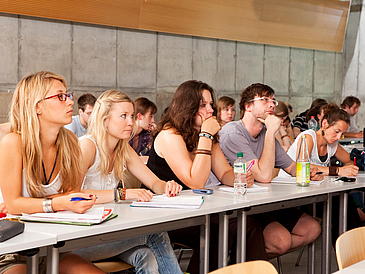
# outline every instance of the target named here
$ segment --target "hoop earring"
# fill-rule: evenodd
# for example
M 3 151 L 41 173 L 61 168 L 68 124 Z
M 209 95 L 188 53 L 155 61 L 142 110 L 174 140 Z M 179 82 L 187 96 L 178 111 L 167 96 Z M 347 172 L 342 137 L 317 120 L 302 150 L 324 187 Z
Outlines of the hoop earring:
M 323 137 L 325 134 L 324 130 L 322 128 L 321 133 Z

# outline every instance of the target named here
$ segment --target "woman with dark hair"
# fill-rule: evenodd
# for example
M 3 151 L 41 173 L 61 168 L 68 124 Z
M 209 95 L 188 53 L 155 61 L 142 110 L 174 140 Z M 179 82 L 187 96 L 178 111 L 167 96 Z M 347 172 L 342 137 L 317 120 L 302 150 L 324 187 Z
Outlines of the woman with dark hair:
M 138 155 L 143 156 L 148 156 L 149 152 L 150 144 L 150 132 L 155 129 L 156 125 L 155 126 L 154 116 L 157 111 L 157 107 L 153 102 L 148 99 L 144 97 L 140 97 L 134 100 L 135 108 L 135 112 L 136 122 L 137 128 L 135 133 L 129 143 L 131 145 Z
M 315 132 L 312 130 L 305 131 L 298 135 L 297 139 L 288 151 L 288 154 L 295 162 L 298 151 L 298 143 L 302 135 L 306 136 L 308 147 L 308 151 L 311 165 L 317 166 L 321 172 L 325 175 L 356 176 L 358 172 L 358 167 L 352 164 L 349 153 L 344 150 L 342 146 L 338 145 L 338 141 L 341 137 L 342 133 L 346 131 L 350 122 L 350 117 L 345 111 L 338 108 L 332 108 L 325 113 L 321 121 L 321 128 Z M 330 159 L 333 155 L 345 165 L 342 167 L 329 167 Z M 284 172 L 280 172 L 279 175 L 284 174 Z
M 222 96 L 217 102 L 217 120 L 221 126 L 222 127 L 227 123 L 233 121 L 235 117 L 235 101 L 233 98 L 226 96 Z
M 305 131 L 298 135 L 296 140 L 287 153 L 295 162 L 298 152 L 298 143 L 302 135 L 306 136 L 308 147 L 308 151 L 310 160 L 310 164 L 316 166 L 325 175 L 356 176 L 358 172 L 358 168 L 350 159 L 350 155 L 338 142 L 344 132 L 346 132 L 350 122 L 350 117 L 348 113 L 332 103 L 322 107 L 324 114 L 322 119 L 320 121 L 320 129 L 316 131 L 310 130 Z M 352 229 L 361 226 L 360 218 L 355 204 L 353 199 L 348 199 L 347 222 L 348 229 Z M 332 217 L 333 223 L 332 237 L 333 245 L 338 237 L 338 216 L 339 204 L 338 197 L 333 197 L 333 215 Z M 341 167 L 330 166 L 330 159 L 333 155 L 345 165 Z M 285 172 L 280 171 L 278 176 L 287 176 Z
M 274 115 L 280 118 L 282 121 L 280 125 L 279 129 L 275 136 L 275 137 L 286 152 L 287 152 L 290 147 L 292 143 L 291 141 L 291 137 L 284 124 L 285 119 L 289 116 L 289 111 L 287 105 L 282 101 L 277 100 L 278 104 L 275 108 L 274 111 Z
M 157 126 L 157 130 L 153 132 L 154 141 L 151 148 L 147 165 L 161 180 L 174 180 L 182 185 L 184 189 L 195 189 L 204 187 L 211 172 L 224 184 L 233 186 L 234 180 L 234 173 L 232 168 L 228 163 L 219 146 L 217 133 L 221 128 L 215 117 L 212 116 L 215 102 L 213 89 L 205 83 L 199 81 L 191 80 L 183 83 L 178 87 L 166 114 L 162 117 Z M 194 253 L 189 265 L 187 272 L 192 273 L 198 273 L 199 255 L 199 226 L 170 232 L 171 241 L 185 244 L 194 248 Z M 247 251 L 247 260 L 260 259 L 267 259 L 262 232 L 259 224 L 255 225 L 255 220 L 249 218 L 247 230 L 248 248 L 253 248 Z M 217 269 L 218 253 L 218 215 L 212 215 L 211 220 L 211 227 L 210 270 Z M 230 246 L 233 245 L 236 228 L 236 222 L 234 218 L 230 224 Z M 247 174 L 248 187 L 254 183 L 251 172 Z M 235 260 L 234 251 L 232 247 L 231 262 Z

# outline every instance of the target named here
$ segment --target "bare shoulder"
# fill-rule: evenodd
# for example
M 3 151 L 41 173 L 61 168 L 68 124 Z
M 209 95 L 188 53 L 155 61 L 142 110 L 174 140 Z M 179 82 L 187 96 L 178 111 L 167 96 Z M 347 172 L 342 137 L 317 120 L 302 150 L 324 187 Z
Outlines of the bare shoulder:
M 172 129 L 163 130 L 160 132 L 156 138 L 156 140 L 159 139 L 158 143 L 159 142 L 161 142 L 169 144 L 173 143 L 177 141 L 183 141 L 183 139 L 181 135 L 177 133 L 176 132 L 175 130 L 171 128 Z
M 88 159 L 91 161 L 93 162 L 95 157 L 96 151 L 96 147 L 95 143 L 91 140 L 87 138 L 85 138 L 79 142 L 80 146 L 84 159 L 84 161 Z M 86 157 L 87 159 L 85 159 Z
M 0 146 L 4 147 L 5 146 L 12 146 L 10 147 L 21 145 L 21 135 L 17 133 L 9 133 L 2 138 L 0 142 Z
M 0 153 L 1 157 L 6 157 L 3 159 L 7 159 L 7 161 L 12 161 L 9 159 L 13 159 L 17 158 L 20 159 L 22 154 L 21 147 L 22 149 L 21 138 L 20 134 L 14 133 L 9 133 L 1 139 L 0 144 Z

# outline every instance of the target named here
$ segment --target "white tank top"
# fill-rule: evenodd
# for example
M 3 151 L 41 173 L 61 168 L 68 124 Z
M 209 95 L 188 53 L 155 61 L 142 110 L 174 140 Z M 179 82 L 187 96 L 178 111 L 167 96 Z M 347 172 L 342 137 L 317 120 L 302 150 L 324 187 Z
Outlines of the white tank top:
M 52 195 L 58 194 L 59 192 L 59 190 L 62 184 L 59 174 L 57 174 L 56 178 L 50 183 L 47 185 L 41 185 L 42 190 L 42 194 L 40 193 L 35 197 L 34 198 L 46 197 Z M 24 174 L 24 170 L 23 169 L 22 176 L 22 196 L 25 197 L 31 197 L 28 191 L 26 183 Z M 2 203 L 4 202 L 2 193 L 0 190 L 0 203 Z
M 110 172 L 107 176 L 102 175 L 100 170 L 98 168 L 100 165 L 100 156 L 98 148 L 95 141 L 91 136 L 92 135 L 86 135 L 79 138 L 79 141 L 82 141 L 84 139 L 89 139 L 93 141 L 95 145 L 96 151 L 94 162 L 92 166 L 86 172 L 82 188 L 84 189 L 105 190 L 114 189 L 117 184 L 117 180 L 116 180 L 114 175 L 114 171 Z
M 296 161 L 296 155 L 298 143 L 300 140 L 301 136 L 305 134 L 307 135 L 311 135 L 312 136 L 314 145 L 313 146 L 310 159 L 310 163 L 319 166 L 327 167 L 330 163 L 330 158 L 336 153 L 338 146 L 338 141 L 333 144 L 327 144 L 327 158 L 325 162 L 322 162 L 319 157 L 318 152 L 317 142 L 316 135 L 315 131 L 311 130 L 306 130 L 298 135 L 295 141 L 289 149 L 287 153 L 291 158 L 294 161 Z M 280 170 L 279 174 L 278 175 L 279 177 L 286 176 L 290 176 L 284 170 Z

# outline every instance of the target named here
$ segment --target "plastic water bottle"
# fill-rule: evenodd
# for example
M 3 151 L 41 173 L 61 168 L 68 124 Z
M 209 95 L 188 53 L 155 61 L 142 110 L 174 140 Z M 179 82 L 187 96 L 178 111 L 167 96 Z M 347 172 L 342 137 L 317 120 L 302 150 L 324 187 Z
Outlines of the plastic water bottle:
M 311 118 L 308 122 L 308 128 L 314 130 L 312 131 L 317 131 L 319 129 L 317 121 L 314 119 L 314 116 L 311 116 Z
M 302 186 L 304 187 L 309 186 L 310 180 L 310 166 L 308 150 L 307 142 L 305 134 L 304 136 L 303 134 L 299 141 L 299 150 L 296 162 L 296 182 L 297 186 Z
M 237 153 L 237 159 L 234 163 L 234 173 L 235 177 L 234 184 L 234 196 L 237 197 L 245 195 L 247 190 L 246 173 L 246 164 L 243 158 L 243 154 L 244 153 L 241 152 Z

